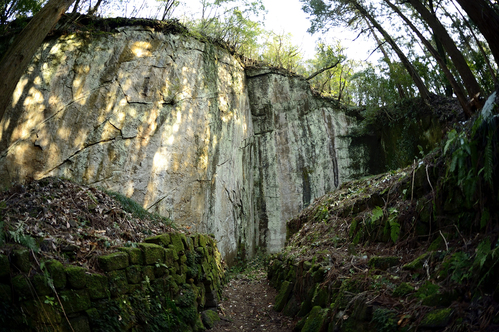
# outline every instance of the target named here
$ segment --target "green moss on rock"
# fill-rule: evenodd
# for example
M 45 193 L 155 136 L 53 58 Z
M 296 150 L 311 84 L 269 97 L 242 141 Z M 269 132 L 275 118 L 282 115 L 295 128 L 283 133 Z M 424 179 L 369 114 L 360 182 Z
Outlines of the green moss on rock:
M 46 275 L 42 274 L 35 274 L 32 279 L 32 283 L 37 295 L 42 297 L 48 295 L 52 294 L 53 290 L 51 288 L 49 284 L 49 280 Z
M 33 295 L 28 278 L 24 275 L 18 275 L 14 277 L 13 277 L 11 282 L 12 284 L 13 289 L 16 295 L 24 299 L 29 299 L 33 297 Z
M 18 268 L 21 272 L 26 273 L 30 272 L 31 267 L 30 256 L 30 251 L 25 248 L 21 248 L 23 249 L 18 249 L 13 251 L 12 254 L 12 262 L 14 266 Z
M 165 261 L 165 249 L 162 247 L 158 245 L 150 243 L 142 243 L 138 245 L 142 249 L 144 260 L 145 265 L 149 265 L 157 263 L 164 263 Z
M 7 256 L 2 254 L 0 254 L 0 278 L 3 278 L 9 276 L 10 268 L 9 260 Z
M 414 287 L 407 283 L 403 282 L 397 286 L 393 292 L 393 296 L 397 297 L 401 297 L 405 296 L 414 291 Z
M 122 251 L 98 257 L 99 267 L 103 270 L 107 272 L 116 270 L 123 269 L 129 266 L 129 257 L 127 253 Z
M 450 321 L 452 314 L 452 308 L 446 308 L 444 309 L 440 309 L 434 310 L 428 313 L 423 319 L 419 327 L 422 329 L 426 328 L 429 329 L 442 328 L 447 326 Z
M 328 310 L 323 308 L 316 306 L 312 308 L 309 314 L 304 320 L 304 325 L 300 332 L 320 332 L 323 328 L 326 323 L 327 316 Z
M 127 267 L 125 271 L 126 271 L 126 276 L 129 284 L 139 284 L 142 280 L 142 267 L 138 265 L 132 265 L 128 267 Z
M 67 278 L 67 280 L 70 286 L 75 289 L 80 289 L 85 287 L 86 285 L 86 269 L 82 267 L 74 266 L 68 266 L 65 270 Z
M 112 296 L 115 297 L 122 295 L 128 292 L 129 289 L 127 279 L 126 272 L 123 270 L 115 270 L 117 271 L 112 271 L 107 273 L 107 274 L 109 281 L 109 288 Z
M 371 267 L 376 268 L 382 270 L 386 270 L 393 266 L 397 266 L 400 262 L 400 258 L 398 257 L 373 257 L 369 260 L 368 265 Z
M 65 291 L 61 291 L 59 295 L 60 295 L 61 301 L 65 311 L 67 315 L 74 313 L 87 310 L 91 307 L 91 302 L 89 294 L 86 290 L 67 290 Z
M 147 243 L 152 243 L 166 248 L 171 242 L 170 235 L 168 234 L 163 234 L 159 235 L 147 238 L 144 241 Z
M 290 296 L 293 289 L 293 283 L 292 283 L 288 281 L 284 281 L 281 286 L 277 296 L 276 297 L 274 306 L 274 310 L 278 311 L 278 312 L 282 311 L 286 304 Z
M 212 310 L 206 310 L 201 313 L 201 318 L 204 325 L 207 329 L 212 329 L 214 326 L 216 322 L 220 321 L 220 318 L 217 312 Z
M 110 296 L 110 293 L 108 283 L 108 279 L 106 276 L 98 274 L 87 274 L 86 278 L 88 279 L 86 284 L 89 296 L 93 300 L 106 298 Z
M 142 265 L 144 264 L 142 250 L 139 248 L 126 247 L 122 247 L 117 249 L 120 251 L 125 252 L 127 253 L 129 257 L 129 261 L 130 265 Z
M 46 267 L 49 275 L 53 282 L 54 287 L 57 289 L 61 289 L 65 287 L 66 285 L 67 280 L 65 270 L 64 272 L 64 267 L 62 263 L 56 260 L 50 260 L 45 263 Z
M 418 257 L 416 259 L 409 263 L 405 264 L 402 268 L 406 270 L 413 271 L 421 270 L 423 267 L 424 262 L 428 257 L 430 255 L 429 253 L 425 253 Z

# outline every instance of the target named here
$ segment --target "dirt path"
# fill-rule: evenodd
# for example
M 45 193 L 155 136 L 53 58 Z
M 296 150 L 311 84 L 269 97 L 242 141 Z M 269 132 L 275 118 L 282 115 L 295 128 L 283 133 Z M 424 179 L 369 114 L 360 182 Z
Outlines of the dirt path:
M 237 331 L 251 331 L 292 332 L 292 320 L 273 310 L 273 306 L 276 292 L 268 283 L 266 277 L 266 273 L 262 270 L 249 274 L 241 274 L 237 276 L 224 286 L 222 301 L 219 307 L 219 314 L 222 320 L 210 331 L 218 332 Z

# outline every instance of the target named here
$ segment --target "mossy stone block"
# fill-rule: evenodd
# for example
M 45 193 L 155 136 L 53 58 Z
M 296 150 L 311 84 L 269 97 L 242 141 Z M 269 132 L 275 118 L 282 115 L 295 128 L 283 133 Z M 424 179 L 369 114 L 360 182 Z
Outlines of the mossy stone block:
M 149 265 L 157 263 L 164 263 L 165 261 L 165 249 L 162 247 L 158 245 L 150 243 L 140 243 L 139 246 L 142 250 L 144 259 L 144 264 Z
M 174 249 L 170 248 L 169 249 L 165 249 L 165 263 L 168 267 L 172 267 L 174 264 L 179 258 L 177 254 Z
M 36 303 L 37 308 L 34 314 L 37 315 L 35 319 L 39 322 L 43 324 L 49 324 L 54 325 L 62 323 L 62 315 L 58 305 L 53 305 L 41 302 Z
M 199 245 L 198 236 L 194 234 L 188 236 L 191 238 L 194 248 L 197 248 Z
M 440 309 L 434 310 L 430 312 L 424 317 L 419 326 L 419 328 L 424 329 L 430 329 L 443 328 L 447 326 L 450 321 L 452 314 L 452 308 L 446 308 L 444 309 Z
M 434 251 L 443 250 L 447 247 L 445 247 L 445 243 L 442 237 L 440 236 L 438 236 L 430 245 L 428 248 L 428 251 Z
M 144 266 L 142 272 L 144 281 L 147 278 L 151 281 L 155 279 L 154 268 L 156 267 L 152 266 Z
M 116 271 L 111 271 L 107 273 L 108 278 L 109 282 L 109 287 L 111 294 L 112 297 L 116 297 L 127 293 L 129 289 L 128 284 L 127 278 L 125 270 L 114 270 Z
M 85 288 L 87 279 L 86 276 L 86 269 L 82 267 L 76 266 L 68 266 L 65 270 L 67 278 L 67 281 L 72 288 L 77 289 Z
M 28 278 L 24 275 L 18 275 L 14 277 L 13 277 L 11 281 L 12 287 L 15 293 L 20 297 L 24 299 L 30 299 L 34 296 L 33 295 L 30 285 L 30 282 Z
M 170 235 L 168 234 L 162 234 L 160 235 L 159 235 L 151 237 L 145 239 L 144 242 L 148 243 L 152 243 L 166 248 L 171 242 Z
M 319 306 L 314 306 L 316 307 L 313 307 L 309 314 L 305 319 L 305 321 L 302 329 L 300 330 L 303 332 L 319 332 L 325 323 L 327 315 L 327 310 L 323 309 Z
M 176 233 L 171 233 L 170 236 L 171 240 L 171 244 L 172 244 L 174 249 L 178 254 L 181 253 L 185 250 L 184 245 L 182 239 L 182 234 L 185 238 L 185 235 L 184 234 Z
M 187 280 L 186 275 L 187 274 L 176 274 L 172 276 L 174 277 L 174 279 L 177 284 L 181 285 L 185 284 Z
M 8 257 L 6 255 L 0 254 L 0 278 L 3 278 L 9 276 L 10 272 L 10 266 Z
M 89 294 L 86 290 L 67 290 L 65 291 L 61 291 L 59 295 L 60 298 L 65 311 L 67 315 L 78 312 L 88 310 L 91 306 L 91 302 Z
M 393 296 L 396 297 L 403 297 L 409 294 L 414 291 L 414 287 L 407 283 L 403 282 L 397 286 L 393 292 Z
M 321 286 L 320 284 L 316 284 L 315 291 L 312 300 L 312 306 L 316 306 L 325 307 L 328 301 L 328 291 L 327 286 Z
M 294 296 L 292 296 L 290 300 L 287 303 L 282 312 L 285 316 L 294 317 L 297 315 L 300 310 L 300 304 Z
M 32 281 L 33 286 L 38 296 L 44 296 L 52 294 L 53 292 L 49 284 L 49 280 L 46 275 L 42 274 L 37 274 L 33 276 Z
M 207 244 L 207 240 L 206 236 L 202 234 L 198 234 L 198 244 L 199 246 L 205 248 Z
M 129 258 L 129 264 L 132 265 L 144 265 L 142 250 L 139 248 L 126 247 L 122 247 L 117 249 L 120 251 L 125 252 L 128 254 Z
M 21 272 L 25 273 L 29 272 L 31 268 L 30 257 L 30 252 L 29 250 L 25 248 L 20 248 L 22 249 L 17 249 L 12 252 L 12 262 L 14 266 L 18 268 Z
M 387 256 L 389 257 L 373 257 L 369 259 L 368 265 L 371 267 L 376 268 L 382 270 L 386 270 L 390 268 L 391 267 L 398 265 L 400 263 L 400 259 L 401 258 L 397 257 Z
M 12 300 L 12 290 L 10 286 L 5 284 L 0 284 L 0 300 L 4 302 L 10 303 Z
M 70 318 L 69 317 L 69 322 L 72 326 L 70 328 L 68 324 L 65 320 L 64 322 L 64 326 L 66 331 L 83 332 L 91 332 L 91 330 L 89 320 L 86 316 L 82 315 L 79 316 Z
M 129 284 L 139 284 L 142 280 L 142 267 L 139 265 L 132 265 L 128 267 L 127 267 L 125 271 L 126 271 L 126 276 Z
M 107 272 L 112 271 L 123 269 L 129 266 L 129 255 L 125 252 L 120 251 L 111 254 L 98 257 L 99 266 L 102 270 Z
M 423 269 L 423 267 L 425 260 L 431 255 L 428 253 L 424 253 L 411 262 L 404 265 L 402 268 L 403 269 L 411 271 L 415 271 Z
M 285 306 L 286 305 L 289 298 L 293 289 L 293 283 L 292 283 L 288 281 L 284 281 L 281 286 L 278 294 L 276 297 L 274 306 L 274 310 L 278 311 L 278 312 L 282 311 Z
M 99 319 L 100 317 L 99 311 L 95 308 L 94 309 L 93 307 L 87 310 L 86 309 L 86 314 L 90 320 L 91 321 L 95 321 Z
M 66 275 L 63 264 L 60 262 L 56 260 L 50 260 L 45 263 L 46 267 L 49 275 L 52 279 L 54 287 L 57 289 L 61 289 L 65 287 L 66 285 L 67 280 Z
M 204 325 L 207 329 L 211 329 L 215 326 L 216 322 L 220 321 L 220 318 L 217 312 L 213 310 L 206 310 L 201 313 L 201 318 Z
M 86 285 L 89 295 L 92 300 L 102 299 L 110 296 L 109 286 L 108 283 L 108 279 L 106 276 L 98 274 L 87 274 L 86 277 L 87 280 Z

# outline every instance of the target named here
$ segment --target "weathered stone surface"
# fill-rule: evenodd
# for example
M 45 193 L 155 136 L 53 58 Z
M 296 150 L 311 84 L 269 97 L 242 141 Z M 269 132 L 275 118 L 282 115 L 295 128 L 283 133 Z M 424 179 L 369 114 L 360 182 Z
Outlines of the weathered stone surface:
M 126 28 L 118 32 L 93 36 L 68 35 L 52 39 L 41 47 L 17 87 L 10 107 L 0 122 L 0 183 L 10 183 L 32 177 L 62 176 L 119 192 L 137 201 L 149 210 L 171 218 L 178 224 L 189 227 L 194 232 L 214 233 L 223 257 L 229 262 L 236 257 L 238 244 L 244 245 L 245 253 L 251 257 L 259 247 L 271 252 L 277 252 L 285 242 L 285 221 L 316 198 L 335 188 L 341 183 L 367 171 L 366 149 L 349 135 L 357 120 L 338 108 L 333 102 L 314 96 L 305 79 L 271 71 L 246 73 L 240 63 L 226 51 L 188 36 Z
M 122 251 L 114 253 L 107 255 L 98 257 L 99 266 L 102 270 L 107 271 L 112 271 L 126 268 L 129 264 L 129 257 L 127 253 L 125 252 L 120 252 Z

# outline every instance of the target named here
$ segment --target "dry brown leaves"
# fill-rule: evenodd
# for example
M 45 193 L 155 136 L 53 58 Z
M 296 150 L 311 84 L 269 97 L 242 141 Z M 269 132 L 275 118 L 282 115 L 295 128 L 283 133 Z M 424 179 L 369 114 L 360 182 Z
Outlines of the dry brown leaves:
M 101 190 L 56 178 L 47 178 L 37 181 L 33 181 L 23 185 L 18 185 L 7 191 L 0 192 L 0 211 L 3 221 L 3 232 L 6 236 L 7 242 L 14 242 L 12 231 L 29 235 L 36 239 L 40 247 L 40 253 L 46 257 L 62 257 L 66 259 L 91 268 L 93 266 L 91 258 L 97 254 L 101 254 L 112 251 L 116 247 L 129 245 L 141 241 L 146 237 L 172 231 L 171 227 L 153 218 L 149 219 L 140 219 L 123 210 L 120 203 Z

